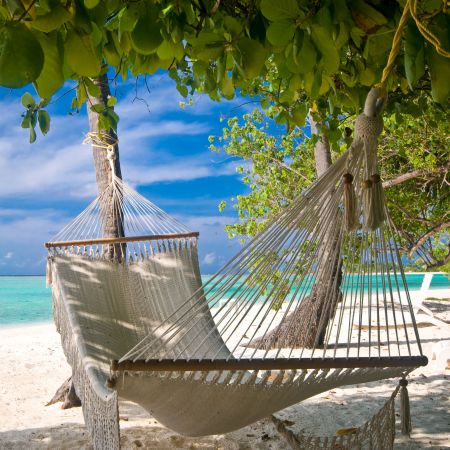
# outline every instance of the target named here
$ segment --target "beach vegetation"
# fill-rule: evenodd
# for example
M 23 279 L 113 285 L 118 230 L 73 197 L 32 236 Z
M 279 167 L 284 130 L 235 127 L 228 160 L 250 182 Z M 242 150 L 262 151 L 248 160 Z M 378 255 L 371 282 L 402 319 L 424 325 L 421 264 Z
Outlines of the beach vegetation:
M 379 152 L 381 174 L 389 209 L 399 237 L 400 249 L 407 258 L 409 269 L 424 270 L 445 270 L 450 261 L 449 231 L 450 227 L 450 152 L 450 120 L 448 109 L 436 104 L 427 94 L 423 93 L 415 98 L 392 97 L 385 118 L 385 130 L 380 141 Z M 308 129 L 296 127 L 290 130 L 277 124 L 273 111 L 274 105 L 263 110 L 258 108 L 241 116 L 227 119 L 221 136 L 210 136 L 211 151 L 227 153 L 239 162 L 237 169 L 243 183 L 248 189 L 246 194 L 236 195 L 228 204 L 224 201 L 219 204 L 220 212 L 232 208 L 237 211 L 239 222 L 225 226 L 229 236 L 243 241 L 263 230 L 268 221 L 312 183 L 317 177 L 314 155 L 317 136 L 310 133 Z M 348 114 L 344 116 L 327 117 L 322 131 L 329 139 L 331 160 L 335 159 L 348 147 L 353 131 L 354 115 Z
M 250 196 L 241 196 L 236 203 L 242 221 L 241 228 L 229 228 L 229 232 L 243 236 L 254 235 L 268 217 L 288 202 L 316 177 L 324 173 L 351 137 L 351 120 L 360 110 L 369 89 L 381 80 L 393 45 L 393 39 L 405 1 L 337 0 L 314 1 L 308 0 L 143 0 L 139 1 L 113 0 L 3 0 L 0 4 L 0 86 L 19 88 L 32 83 L 40 100 L 26 101 L 23 126 L 30 129 L 30 142 L 35 140 L 37 123 L 43 133 L 49 132 L 50 118 L 42 112 L 52 97 L 67 80 L 74 95 L 72 110 L 77 111 L 87 104 L 91 135 L 101 136 L 103 146 L 115 149 L 114 173 L 121 178 L 116 132 L 119 118 L 113 109 L 116 99 L 111 96 L 109 84 L 112 80 L 151 75 L 163 71 L 173 80 L 180 94 L 187 102 L 197 93 L 207 94 L 214 101 L 242 96 L 262 109 L 244 118 L 258 143 L 255 150 L 251 139 L 241 150 L 233 147 L 248 137 L 241 134 L 239 121 L 228 123 L 229 135 L 224 137 L 227 151 L 250 162 L 250 168 L 244 164 L 240 169 L 250 190 Z M 446 2 L 408 0 L 415 18 L 410 18 L 399 43 L 397 56 L 390 66 L 385 86 L 394 100 L 389 102 L 387 114 L 393 121 L 387 125 L 394 137 L 409 130 L 402 123 L 406 108 L 425 96 L 425 105 L 447 111 L 450 92 L 449 19 Z M 411 166 L 423 171 L 422 176 L 409 179 L 410 183 L 434 177 L 430 183 L 423 181 L 421 201 L 408 214 L 435 222 L 448 181 L 436 167 L 442 159 L 439 151 L 426 152 L 418 159 L 405 142 L 404 149 L 388 159 L 386 176 L 403 175 Z M 101 192 L 111 177 L 106 152 L 93 152 L 98 186 Z M 34 57 L 16 67 L 11 61 L 14 55 L 11 35 L 17 36 L 14 46 L 33 50 Z M 307 309 L 312 302 L 320 302 L 326 285 L 340 286 L 317 273 L 320 287 L 301 307 Z M 407 195 L 408 183 L 395 182 L 390 188 L 403 200 L 398 203 L 403 209 L 414 200 Z M 333 236 L 325 236 L 323 251 L 332 253 L 336 242 Z M 105 236 L 121 236 L 120 226 L 111 230 L 106 220 Z M 411 224 L 406 226 L 403 239 L 412 232 L 415 237 L 422 231 Z M 327 276 L 339 277 L 341 264 L 337 261 Z M 272 126 L 284 126 L 284 131 L 274 138 L 270 137 Z M 301 344 L 308 346 L 316 331 L 311 329 Z M 427 111 L 418 102 L 418 121 Z M 447 258 L 435 250 L 433 260 Z M 310 136 L 303 129 L 308 120 L 311 127 Z M 437 211 L 430 220 L 429 208 Z M 422 237 L 427 243 L 435 234 Z M 444 177 L 439 189 L 438 173 Z M 387 133 L 386 148 L 392 147 Z M 435 204 L 425 206 L 431 198 Z

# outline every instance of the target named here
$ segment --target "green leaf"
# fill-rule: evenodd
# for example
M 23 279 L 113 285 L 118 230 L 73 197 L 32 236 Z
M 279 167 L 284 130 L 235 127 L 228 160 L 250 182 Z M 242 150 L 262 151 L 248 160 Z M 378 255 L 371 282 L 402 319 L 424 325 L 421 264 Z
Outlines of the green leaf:
M 272 45 L 277 46 L 285 46 L 293 39 L 296 27 L 293 22 L 272 22 L 269 26 L 266 32 L 267 38 Z
M 2 5 L 0 5 L 0 17 L 1 17 L 6 20 L 10 19 L 10 14 L 7 8 Z
M 224 49 L 225 43 L 224 38 L 214 33 L 210 32 L 201 32 L 199 36 L 190 40 L 191 47 L 190 52 L 193 57 L 206 61 L 219 58 L 224 53 Z
M 11 88 L 17 88 L 22 87 L 35 80 L 41 73 L 44 63 L 44 54 L 38 40 L 34 35 L 23 23 L 10 22 L 5 24 L 0 25 L 0 86 Z
M 417 27 L 413 21 L 410 21 L 406 27 L 405 40 L 405 71 L 409 86 L 410 86 L 411 90 L 416 83 L 425 73 L 425 51 L 424 40 Z
M 26 114 L 25 114 L 21 123 L 21 127 L 24 128 L 29 128 L 31 123 L 30 120 L 30 113 L 28 110 Z
M 220 83 L 226 73 L 226 59 L 225 55 L 224 55 L 219 58 L 218 59 L 216 63 L 216 83 Z
M 163 37 L 161 33 L 161 29 L 158 17 L 158 10 L 154 7 L 148 9 L 146 14 L 138 19 L 131 33 L 131 39 L 133 48 L 139 53 L 144 55 L 148 55 L 155 52 L 162 43 L 163 41 Z
M 62 47 L 59 42 L 58 38 L 58 34 L 56 31 L 48 34 L 40 33 L 35 33 L 38 39 L 44 52 L 44 66 L 39 76 L 35 82 L 35 86 L 38 93 L 42 98 L 49 98 L 64 84 L 64 77 L 62 69 L 63 62 L 62 53 Z
M 93 77 L 99 75 L 101 68 L 101 60 L 98 53 L 92 43 L 91 36 L 88 34 L 80 34 L 74 30 L 69 30 L 64 47 L 66 60 L 71 69 L 76 73 L 82 76 Z
M 72 16 L 69 11 L 65 9 L 61 4 L 57 4 L 46 14 L 42 15 L 38 15 L 35 20 L 31 23 L 32 27 L 37 30 L 46 33 L 59 29 L 63 24 L 70 20 Z
M 292 57 L 288 58 L 286 62 L 289 69 L 294 73 L 301 74 L 305 74 L 312 71 L 316 64 L 317 54 L 316 50 L 310 39 L 309 35 L 305 33 L 303 39 L 301 48 L 297 55 L 298 64 L 297 65 Z
M 188 96 L 188 88 L 184 85 L 177 85 L 176 87 L 179 93 L 185 98 Z
M 386 24 L 387 20 L 385 16 L 378 11 L 363 0 L 355 0 L 351 2 L 352 13 L 353 17 L 359 28 L 365 31 L 365 32 L 369 32 L 378 27 Z
M 366 68 L 366 69 L 359 73 L 359 79 L 360 83 L 364 86 L 371 86 L 374 84 L 375 78 L 375 74 L 372 69 L 368 68 Z
M 35 101 L 33 97 L 30 93 L 27 92 L 22 95 L 21 100 L 22 105 L 27 108 L 31 106 L 32 107 L 36 105 Z
M 163 60 L 168 59 L 172 60 L 174 58 L 178 60 L 182 59 L 184 55 L 184 48 L 182 42 L 175 43 L 171 41 L 164 40 L 157 50 L 158 57 Z
M 108 64 L 113 66 L 117 68 L 120 64 L 121 60 L 121 56 L 117 50 L 116 46 L 112 40 L 111 40 L 104 46 L 103 51 L 104 55 Z
M 100 113 L 98 121 L 99 130 L 109 131 L 109 130 L 111 127 L 110 121 L 107 115 L 101 114 Z
M 362 37 L 363 37 L 365 33 L 363 31 L 356 27 L 352 27 L 350 31 L 350 35 L 355 45 L 359 48 L 361 45 L 362 41 Z
M 231 33 L 232 36 L 236 37 L 240 35 L 242 31 L 242 25 L 236 18 L 228 16 L 227 15 L 224 19 L 224 28 Z
M 112 107 L 116 105 L 117 103 L 117 98 L 114 96 L 109 96 L 107 101 L 107 105 L 108 107 Z
M 137 21 L 139 17 L 139 11 L 134 3 L 124 8 L 120 11 L 118 15 L 119 21 L 119 30 L 118 28 L 119 39 L 121 39 L 122 34 L 125 32 L 131 32 L 134 28 Z
M 81 108 L 81 107 L 87 99 L 88 94 L 85 82 L 87 81 L 85 80 L 80 80 L 80 81 L 77 86 L 76 94 L 77 94 L 76 102 L 76 106 L 77 108 Z
M 334 10 L 332 15 L 335 20 L 339 23 L 346 22 L 351 15 L 349 10 L 347 4 L 346 0 L 333 0 L 332 5 Z
M 392 46 L 392 34 L 387 27 L 382 27 L 376 33 L 369 36 L 367 40 L 366 47 L 364 50 L 364 57 L 370 65 L 377 65 L 384 66 L 386 62 L 389 52 Z
M 88 9 L 92 9 L 94 8 L 99 4 L 100 0 L 84 0 L 84 4 Z
M 95 97 L 100 97 L 101 95 L 101 91 L 100 86 L 99 86 L 93 82 L 94 81 L 87 77 L 86 76 L 83 80 L 86 88 L 90 96 Z
M 89 14 L 82 1 L 78 0 L 74 2 L 75 10 L 75 14 L 73 20 L 74 27 L 80 32 L 78 33 L 90 34 L 92 31 L 92 22 Z
M 277 124 L 281 124 L 286 123 L 288 119 L 288 115 L 287 115 L 286 111 L 283 111 L 275 117 L 275 121 Z
M 36 138 L 36 134 L 35 130 L 33 126 L 30 126 L 29 129 L 29 142 L 30 144 L 35 142 Z
M 96 47 L 102 43 L 103 37 L 103 33 L 97 25 L 93 22 L 92 23 L 92 31 L 90 34 L 92 43 L 94 47 Z
M 106 110 L 106 106 L 100 103 L 92 105 L 91 104 L 90 110 L 91 108 L 91 111 L 101 114 L 102 113 Z
M 230 99 L 234 97 L 235 92 L 232 78 L 227 75 L 225 75 L 222 79 L 219 84 L 219 87 L 221 91 L 225 98 Z
M 247 78 L 251 78 L 256 77 L 260 75 L 265 63 L 267 54 L 265 48 L 258 42 L 252 40 L 248 38 L 243 38 L 245 39 L 240 40 L 238 46 L 242 56 L 242 66 L 244 71 Z
M 107 117 L 109 124 L 110 128 L 114 130 L 115 131 L 117 131 L 117 127 L 119 120 L 119 116 L 111 109 L 113 108 L 108 108 L 105 113 Z
M 444 104 L 450 96 L 450 59 L 440 55 L 436 51 L 431 45 L 427 45 L 427 58 L 431 80 L 431 91 L 433 100 L 438 103 Z
M 38 121 L 40 129 L 43 135 L 47 134 L 50 128 L 50 117 L 48 113 L 44 110 L 39 110 L 38 113 Z
M 339 32 L 337 38 L 336 36 L 335 44 L 336 48 L 340 49 L 341 48 L 345 45 L 346 45 L 349 39 L 349 31 L 347 25 L 344 23 L 340 23 L 339 26 Z
M 316 48 L 321 52 L 321 58 L 319 63 L 325 74 L 334 74 L 339 69 L 340 61 L 340 55 L 334 43 L 332 33 L 332 23 L 330 14 L 327 8 L 322 8 L 316 15 L 315 25 L 312 28 L 311 36 Z
M 301 103 L 294 108 L 292 112 L 292 118 L 296 126 L 302 127 L 305 126 L 307 114 L 308 112 L 308 107 L 307 103 Z
M 320 91 L 322 84 L 322 73 L 318 70 L 314 75 L 313 81 L 311 86 L 310 95 L 312 99 L 316 99 L 319 97 Z
M 275 22 L 280 21 L 287 19 L 295 19 L 300 16 L 303 16 L 302 12 L 299 8 L 296 0 L 261 0 L 261 10 L 263 15 L 268 19 Z

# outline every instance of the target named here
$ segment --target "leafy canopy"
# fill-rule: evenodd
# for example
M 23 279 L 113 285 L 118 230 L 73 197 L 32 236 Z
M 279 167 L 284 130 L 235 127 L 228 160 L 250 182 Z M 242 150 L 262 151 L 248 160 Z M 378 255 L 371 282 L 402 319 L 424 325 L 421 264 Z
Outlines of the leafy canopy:
M 391 111 L 385 113 L 385 126 L 378 150 L 382 178 L 389 209 L 398 234 L 402 253 L 408 257 L 413 266 L 429 269 L 449 270 L 450 266 L 450 162 L 449 158 L 450 128 L 449 112 L 431 101 L 427 95 L 423 94 L 413 99 L 391 98 Z M 284 127 L 276 126 L 270 108 L 264 112 L 258 109 L 244 115 L 241 120 L 235 117 L 229 119 L 220 136 L 210 136 L 211 150 L 226 153 L 236 158 L 239 163 L 237 170 L 242 176 L 242 181 L 248 192 L 231 199 L 231 205 L 238 213 L 239 221 L 226 227 L 230 237 L 246 238 L 255 235 L 266 226 L 267 221 L 293 200 L 315 179 L 314 151 L 317 135 L 309 136 L 298 128 L 286 132 Z M 340 120 L 332 119 L 336 131 L 331 153 L 337 156 L 347 149 L 352 136 L 354 117 L 348 116 Z M 219 207 L 221 211 L 229 206 L 224 200 Z
M 179 92 L 185 97 L 197 91 L 207 93 L 212 99 L 231 98 L 238 92 L 252 96 L 256 82 L 263 86 L 269 76 L 273 94 L 271 100 L 280 106 L 277 121 L 291 126 L 304 125 L 308 102 L 322 101 L 330 113 L 340 110 L 351 111 L 359 108 L 369 87 L 379 81 L 390 51 L 394 32 L 405 1 L 349 0 L 240 0 L 21 0 L 1 0 L 0 5 L 0 85 L 15 88 L 33 83 L 43 102 L 30 103 L 29 119 L 23 125 L 30 127 L 30 138 L 35 137 L 34 129 L 37 113 L 66 80 L 74 80 L 79 83 L 73 107 L 78 108 L 85 103 L 88 94 L 95 96 L 99 90 L 90 80 L 111 68 L 121 77 L 152 74 L 162 68 L 176 81 Z M 409 20 L 396 66 L 389 80 L 389 90 L 400 90 L 405 93 L 412 89 L 431 91 L 434 101 L 447 104 L 450 93 L 450 60 L 439 54 L 421 35 L 414 22 Z M 441 0 L 419 1 L 419 19 L 438 37 L 444 49 L 449 49 L 449 17 Z M 116 127 L 118 118 L 109 106 L 100 111 L 101 127 Z

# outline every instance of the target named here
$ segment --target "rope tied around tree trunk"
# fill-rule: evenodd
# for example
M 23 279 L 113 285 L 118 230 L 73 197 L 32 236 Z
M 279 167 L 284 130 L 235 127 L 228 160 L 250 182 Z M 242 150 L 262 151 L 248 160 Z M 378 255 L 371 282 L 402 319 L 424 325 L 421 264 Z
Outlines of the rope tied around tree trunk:
M 383 129 L 383 124 L 382 113 L 386 100 L 386 95 L 381 87 L 373 87 L 368 94 L 365 103 L 364 110 L 357 118 L 355 122 L 355 137 L 352 147 L 353 150 L 358 149 L 363 152 L 364 158 L 364 167 L 363 172 L 365 177 L 361 184 L 362 210 L 364 228 L 367 230 L 375 230 L 380 227 L 386 218 L 385 209 L 384 193 L 378 169 L 377 151 L 378 143 L 378 138 L 381 134 Z M 352 189 L 350 177 L 346 176 L 352 174 L 346 174 L 344 177 L 344 208 L 345 226 L 348 231 L 352 231 L 358 227 L 359 218 L 355 219 L 356 213 L 353 213 L 353 209 L 357 209 L 356 202 L 356 198 L 352 199 Z
M 393 70 L 401 45 L 402 33 L 408 21 L 411 16 L 421 34 L 435 49 L 441 56 L 450 57 L 450 52 L 443 48 L 438 38 L 422 23 L 417 11 L 417 0 L 407 0 L 395 33 L 390 53 L 379 84 L 375 85 L 368 94 L 365 104 L 364 112 L 357 117 L 355 126 L 356 130 L 356 135 L 362 137 L 366 160 L 366 179 L 363 184 L 362 201 L 363 207 L 364 225 L 367 230 L 375 230 L 386 220 L 384 193 L 378 169 L 377 152 L 377 140 L 383 128 L 381 113 L 386 100 L 386 88 L 388 79 Z M 352 209 L 356 206 L 352 199 L 351 188 L 351 183 L 344 181 L 344 212 L 346 229 L 350 231 L 357 228 L 352 215 Z
M 98 148 L 105 149 L 107 153 L 107 157 L 110 167 L 111 173 L 114 179 L 116 175 L 116 170 L 115 161 L 117 157 L 116 154 L 116 147 L 119 142 L 117 138 L 113 139 L 108 135 L 102 133 L 92 132 L 88 132 L 82 144 L 91 145 Z

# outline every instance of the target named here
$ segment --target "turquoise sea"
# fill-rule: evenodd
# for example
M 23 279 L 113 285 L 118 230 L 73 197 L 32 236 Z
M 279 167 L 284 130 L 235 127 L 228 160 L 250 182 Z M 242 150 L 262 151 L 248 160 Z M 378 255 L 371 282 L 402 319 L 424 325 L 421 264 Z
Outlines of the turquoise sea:
M 44 276 L 0 276 L 0 327 L 14 325 L 23 325 L 37 323 L 48 322 L 52 320 L 51 289 L 46 289 Z M 443 274 L 434 274 L 430 288 L 433 289 L 449 289 L 450 293 L 450 281 L 449 277 Z M 424 273 L 408 273 L 406 276 L 409 289 L 412 291 L 420 289 L 424 277 Z M 210 277 L 205 276 L 204 282 Z M 227 298 L 226 293 L 222 297 Z

